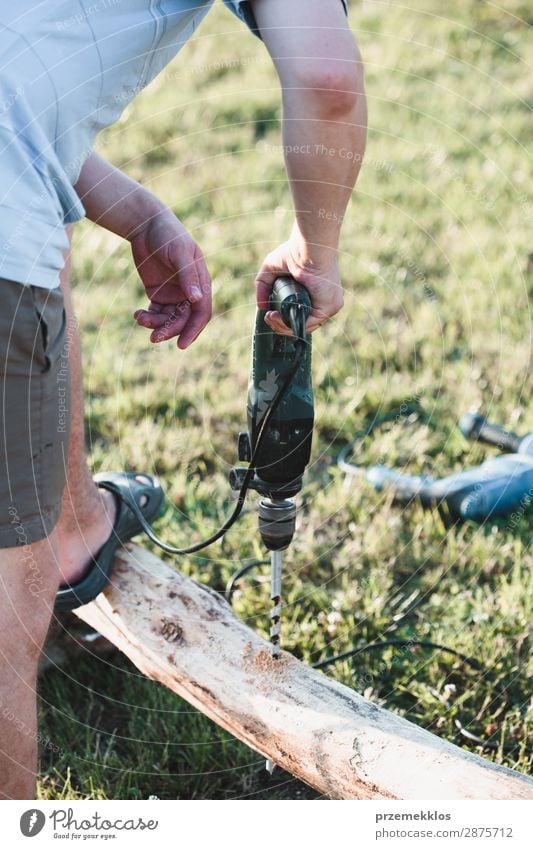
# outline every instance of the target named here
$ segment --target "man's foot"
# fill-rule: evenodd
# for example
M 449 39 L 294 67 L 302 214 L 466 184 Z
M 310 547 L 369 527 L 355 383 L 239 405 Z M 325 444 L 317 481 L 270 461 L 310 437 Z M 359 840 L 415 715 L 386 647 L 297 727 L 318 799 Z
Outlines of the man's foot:
M 87 503 L 83 503 L 84 529 L 79 521 L 68 520 L 69 512 L 75 517 L 74 511 L 67 510 L 61 523 L 61 549 L 63 582 L 57 593 L 54 608 L 57 613 L 64 613 L 75 609 L 95 599 L 109 582 L 117 550 L 143 531 L 143 525 L 138 516 L 150 524 L 160 514 L 164 504 L 164 494 L 157 477 L 143 473 L 127 472 L 103 472 L 94 477 L 96 493 L 88 486 L 87 498 L 96 498 L 89 510 Z
M 58 524 L 58 533 L 60 558 L 61 584 L 76 584 L 88 570 L 93 562 L 93 558 L 109 538 L 113 530 L 118 511 L 117 497 L 111 492 L 101 488 L 94 484 L 94 493 L 90 494 L 88 500 L 92 505 L 93 523 L 83 526 L 71 524 L 70 528 L 64 528 L 60 520 Z M 87 517 L 87 507 L 83 512 Z

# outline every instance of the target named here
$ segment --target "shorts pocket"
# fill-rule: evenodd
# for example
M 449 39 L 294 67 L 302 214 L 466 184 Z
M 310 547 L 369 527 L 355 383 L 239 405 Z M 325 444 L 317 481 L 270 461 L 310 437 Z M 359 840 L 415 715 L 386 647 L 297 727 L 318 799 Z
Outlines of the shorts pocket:
M 64 307 L 62 294 L 60 290 L 48 290 L 32 286 L 32 292 L 34 307 L 39 327 L 39 332 L 35 341 L 35 358 L 40 362 L 41 372 L 48 372 L 52 365 L 56 363 L 65 346 L 66 328 L 66 315 Z

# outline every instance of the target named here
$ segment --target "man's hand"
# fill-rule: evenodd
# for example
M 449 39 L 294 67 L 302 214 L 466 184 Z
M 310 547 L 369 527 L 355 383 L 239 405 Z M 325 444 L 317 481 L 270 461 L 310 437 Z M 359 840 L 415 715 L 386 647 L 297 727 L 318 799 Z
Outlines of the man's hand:
M 211 281 L 202 252 L 178 219 L 168 210 L 158 215 L 130 238 L 134 260 L 150 303 L 148 309 L 139 309 L 134 314 L 137 323 L 153 331 L 150 337 L 152 342 L 159 342 L 178 337 L 178 348 L 185 349 L 195 340 L 211 318 Z
M 130 241 L 135 263 L 150 302 L 148 309 L 137 310 L 134 316 L 139 325 L 152 329 L 151 342 L 158 342 L 179 336 L 178 347 L 185 350 L 196 338 L 211 318 L 211 281 L 201 250 L 169 208 L 153 194 L 93 152 L 84 164 L 75 188 L 84 205 L 89 219 Z
M 307 253 L 297 234 L 293 233 L 290 239 L 271 252 L 265 259 L 256 278 L 256 291 L 258 308 L 267 309 L 271 289 L 277 277 L 288 274 L 308 289 L 312 304 L 312 311 L 305 326 L 308 333 L 314 331 L 337 313 L 343 307 L 343 291 L 336 260 L 335 252 L 330 251 L 319 259 L 312 259 Z M 286 326 L 279 312 L 270 310 L 265 316 L 265 322 L 279 335 L 292 335 L 292 331 Z

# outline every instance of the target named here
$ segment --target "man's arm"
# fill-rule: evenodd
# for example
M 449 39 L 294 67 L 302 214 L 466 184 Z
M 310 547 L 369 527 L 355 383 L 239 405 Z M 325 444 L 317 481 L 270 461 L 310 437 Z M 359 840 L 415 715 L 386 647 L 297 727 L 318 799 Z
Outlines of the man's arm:
M 158 342 L 179 336 L 178 346 L 183 349 L 190 345 L 209 321 L 211 314 L 211 282 L 201 250 L 169 208 L 150 192 L 96 154 L 92 154 L 85 163 L 75 188 L 84 205 L 87 218 L 130 241 L 135 263 L 150 302 L 149 308 L 135 311 L 134 317 L 139 324 L 152 330 L 151 341 Z
M 295 222 L 289 240 L 267 256 L 257 278 L 258 304 L 266 307 L 271 286 L 277 274 L 289 272 L 310 290 L 314 309 L 307 328 L 313 330 L 342 308 L 343 298 L 336 259 L 342 221 L 361 165 L 365 146 L 367 119 L 361 56 L 348 26 L 342 0 L 251 0 L 251 5 L 263 40 L 275 64 L 282 88 L 283 104 L 283 139 L 286 166 L 295 210 Z M 267 313 L 266 320 L 278 332 L 289 333 L 278 313 Z

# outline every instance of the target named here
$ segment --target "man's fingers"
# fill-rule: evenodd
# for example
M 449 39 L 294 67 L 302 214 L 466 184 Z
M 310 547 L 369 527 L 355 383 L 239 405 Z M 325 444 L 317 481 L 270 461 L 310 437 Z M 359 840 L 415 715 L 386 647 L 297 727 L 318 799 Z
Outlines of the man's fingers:
M 171 321 L 189 311 L 190 305 L 188 300 L 184 299 L 178 304 L 163 304 L 152 301 L 147 309 L 138 309 L 133 316 L 136 321 L 142 326 L 149 328 L 156 328 L 160 327 L 169 321 Z
M 292 336 L 292 330 L 286 325 L 278 311 L 269 311 L 265 313 L 265 322 L 273 331 L 279 335 Z
M 203 256 L 199 250 L 197 262 L 197 271 L 199 280 L 203 295 L 202 299 L 198 302 L 192 305 L 190 318 L 180 335 L 178 343 L 178 347 L 183 350 L 189 346 L 198 336 L 210 320 L 212 313 L 211 290 L 211 280 Z
M 273 284 L 275 280 L 275 275 L 262 273 L 256 280 L 256 301 L 259 309 L 267 309 L 268 307 Z
M 166 320 L 163 324 L 158 326 L 152 333 L 150 337 L 150 341 L 156 343 L 165 341 L 180 335 L 190 318 L 192 307 L 187 301 L 187 306 L 181 309 L 167 315 Z
M 163 325 L 168 318 L 168 314 L 153 312 L 149 310 L 139 309 L 134 314 L 134 318 L 137 322 L 140 325 L 147 328 L 157 328 Z
M 309 319 L 306 325 L 306 332 L 311 333 L 321 327 L 326 323 L 327 319 L 324 319 L 320 321 L 316 319 Z
M 333 312 L 329 313 L 314 307 L 306 323 L 306 330 L 308 333 L 312 333 L 327 322 L 331 318 L 334 313 Z
M 151 341 L 156 342 L 164 341 L 178 335 L 186 324 L 190 316 L 191 308 L 190 302 L 186 300 L 175 306 L 152 303 L 148 309 L 139 309 L 134 313 L 134 317 L 139 325 L 152 330 Z
M 179 278 L 180 287 L 184 292 L 189 300 L 193 303 L 200 301 L 203 295 L 197 267 L 197 256 L 198 246 L 195 244 L 192 252 L 185 253 L 178 243 L 174 243 L 169 246 L 169 259 Z
M 265 321 L 270 328 L 276 333 L 280 335 L 289 336 L 293 335 L 292 331 L 284 322 L 279 312 L 275 311 L 270 311 L 265 314 Z M 327 322 L 330 317 L 325 314 L 317 315 L 311 315 L 306 324 L 306 333 L 312 333 Z
M 179 336 L 178 346 L 183 349 L 189 346 L 204 328 L 211 317 L 211 279 L 201 250 L 196 246 L 192 265 L 176 274 L 175 281 L 164 293 L 165 302 L 152 301 L 148 309 L 139 309 L 133 315 L 138 324 L 152 330 L 151 341 L 157 343 Z M 178 296 L 187 296 L 178 304 L 168 303 L 168 298 Z M 187 274 L 187 281 L 182 280 Z M 150 292 L 151 298 L 155 296 Z
M 211 299 L 212 295 L 211 286 L 211 279 L 204 256 L 198 245 L 196 245 L 195 253 L 196 261 L 196 268 L 198 280 L 203 297 L 207 298 L 209 305 L 211 305 Z
M 209 321 L 211 316 L 211 312 L 210 308 L 206 308 L 202 301 L 199 305 L 194 305 L 192 309 L 190 318 L 180 335 L 178 342 L 178 347 L 183 350 L 187 348 L 198 336 L 205 327 Z

